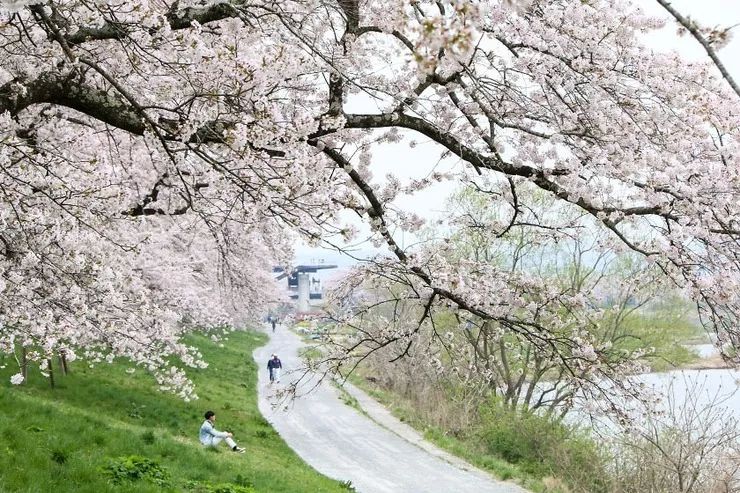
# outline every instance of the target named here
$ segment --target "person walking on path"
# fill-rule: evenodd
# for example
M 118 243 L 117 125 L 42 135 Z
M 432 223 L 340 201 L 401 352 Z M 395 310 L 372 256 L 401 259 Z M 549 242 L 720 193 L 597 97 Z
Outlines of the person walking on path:
M 271 383 L 276 382 L 280 383 L 280 372 L 282 368 L 282 364 L 280 360 L 277 355 L 273 353 L 271 358 L 268 362 L 267 367 Z
M 200 428 L 199 437 L 201 443 L 206 446 L 214 447 L 218 445 L 221 441 L 225 441 L 232 451 L 239 453 L 245 453 L 245 449 L 237 445 L 232 438 L 233 434 L 229 432 L 223 432 L 216 430 L 214 426 L 215 418 L 215 414 L 212 410 L 205 413 L 205 420 Z
M 274 334 L 275 330 L 277 321 L 278 320 L 274 317 L 271 318 L 272 331 Z

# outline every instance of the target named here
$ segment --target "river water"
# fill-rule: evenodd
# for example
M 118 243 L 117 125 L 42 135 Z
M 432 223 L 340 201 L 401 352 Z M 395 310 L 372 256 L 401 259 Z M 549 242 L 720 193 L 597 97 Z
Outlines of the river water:
M 671 394 L 675 403 L 685 403 L 694 399 L 701 408 L 714 402 L 728 409 L 740 421 L 740 393 L 737 388 L 740 383 L 740 371 L 725 369 L 708 369 L 706 370 L 680 370 L 662 373 L 654 373 L 642 375 L 638 378 L 649 387 L 664 395 Z
M 722 369 L 711 369 L 691 370 L 687 369 L 664 372 L 643 374 L 630 377 L 633 381 L 643 383 L 647 389 L 657 396 L 663 396 L 654 410 L 669 412 L 674 415 L 680 414 L 682 408 L 694 406 L 694 414 L 702 416 L 702 421 L 708 417 L 734 418 L 740 427 L 740 370 Z M 574 424 L 584 425 L 600 435 L 609 436 L 621 429 L 610 417 L 587 412 L 586 409 L 593 407 L 586 401 L 578 402 L 566 420 Z M 632 417 L 632 425 L 638 425 L 646 419 L 645 408 L 624 403 L 621 407 Z M 691 347 L 701 358 L 716 356 L 719 351 L 711 344 L 704 344 Z
M 659 393 L 672 396 L 673 403 L 677 405 L 688 403 L 695 403 L 700 409 L 713 403 L 717 406 L 723 407 L 736 418 L 740 421 L 740 371 L 728 369 L 703 369 L 701 370 L 678 370 L 661 373 L 652 373 L 641 375 L 637 378 Z M 712 344 L 703 344 L 690 347 L 702 358 L 718 356 L 718 349 Z
M 719 354 L 717 349 L 714 344 L 706 343 L 708 344 L 703 344 L 688 346 L 688 348 L 695 352 L 700 358 L 707 358 L 715 356 Z

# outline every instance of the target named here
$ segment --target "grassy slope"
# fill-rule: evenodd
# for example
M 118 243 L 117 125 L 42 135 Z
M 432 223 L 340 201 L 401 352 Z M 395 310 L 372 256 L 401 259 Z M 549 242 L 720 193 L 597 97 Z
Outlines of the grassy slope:
M 257 492 L 323 492 L 346 491 L 338 482 L 322 476 L 303 462 L 282 440 L 259 413 L 256 400 L 256 369 L 251 357 L 252 350 L 266 341 L 264 336 L 249 332 L 231 333 L 223 349 L 202 336 L 192 338 L 210 364 L 207 369 L 188 372 L 195 383 L 200 399 L 189 403 L 157 390 L 153 379 L 140 370 L 128 375 L 124 364 L 102 365 L 91 368 L 79 361 L 72 364 L 70 376 L 58 377 L 58 387 L 53 390 L 37 370 L 30 372 L 28 385 L 12 387 L 8 377 L 18 369 L 10 360 L 0 361 L 6 368 L 0 370 L 0 492 L 123 492 L 182 491 L 187 480 L 252 483 Z M 144 481 L 128 482 L 115 487 L 100 470 L 109 459 L 129 455 L 141 455 L 157 461 L 171 473 L 173 487 L 164 489 Z M 209 409 L 217 412 L 217 428 L 232 430 L 238 443 L 247 448 L 247 455 L 233 454 L 223 445 L 216 451 L 204 449 L 198 442 L 197 435 L 204 411 Z M 156 439 L 151 443 L 142 435 L 152 431 Z

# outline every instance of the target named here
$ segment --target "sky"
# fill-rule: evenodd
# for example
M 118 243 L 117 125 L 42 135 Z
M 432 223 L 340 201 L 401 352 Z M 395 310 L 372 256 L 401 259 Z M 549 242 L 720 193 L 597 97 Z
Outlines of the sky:
M 414 149 L 410 149 L 406 140 L 395 144 L 385 144 L 378 146 L 374 152 L 371 167 L 376 183 L 383 183 L 385 174 L 392 173 L 404 182 L 424 177 L 434 171 L 460 171 L 467 165 L 451 158 L 440 161 L 441 147 L 418 136 L 410 137 L 418 143 Z M 736 81 L 740 82 L 740 0 L 673 0 L 672 5 L 685 16 L 695 19 L 703 26 L 735 26 L 733 40 L 717 54 Z M 438 217 L 444 209 L 446 199 L 455 189 L 455 185 L 447 181 L 413 195 L 398 198 L 395 203 L 399 208 L 416 213 L 427 219 Z M 689 35 L 678 37 L 676 22 L 668 22 L 666 29 L 648 34 L 644 43 L 658 51 L 677 50 L 685 59 L 700 60 L 706 57 L 705 50 Z M 341 270 L 323 275 L 327 280 L 335 277 L 355 262 L 352 258 L 322 248 L 310 248 L 298 242 L 295 246 L 297 263 L 322 261 L 339 265 Z M 670 17 L 655 0 L 633 0 L 647 12 L 665 18 Z M 345 108 L 351 112 L 377 112 L 367 101 L 349 100 Z M 379 252 L 367 242 L 356 247 L 356 256 L 365 257 Z M 398 235 L 397 240 L 405 247 L 416 241 L 413 237 Z

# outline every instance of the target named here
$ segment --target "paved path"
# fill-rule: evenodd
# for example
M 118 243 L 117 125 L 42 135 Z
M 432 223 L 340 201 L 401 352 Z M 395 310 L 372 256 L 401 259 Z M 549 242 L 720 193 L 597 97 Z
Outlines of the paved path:
M 280 401 L 275 392 L 298 376 L 289 372 L 302 366 L 297 351 L 303 344 L 299 337 L 283 327 L 278 327 L 270 342 L 253 353 L 260 369 L 258 382 L 260 411 L 290 446 L 309 464 L 325 475 L 344 481 L 350 480 L 359 493 L 528 493 L 516 485 L 495 480 L 488 474 L 441 450 L 424 440 L 416 431 L 394 418 L 389 412 L 358 389 L 348 386 L 348 390 L 358 401 L 370 418 L 344 403 L 334 385 L 326 381 L 309 393 L 304 392 L 317 384 L 315 380 L 299 384 L 298 391 L 304 395 L 290 402 Z M 270 386 L 266 368 L 267 361 L 272 353 L 278 354 L 284 366 L 282 383 Z

